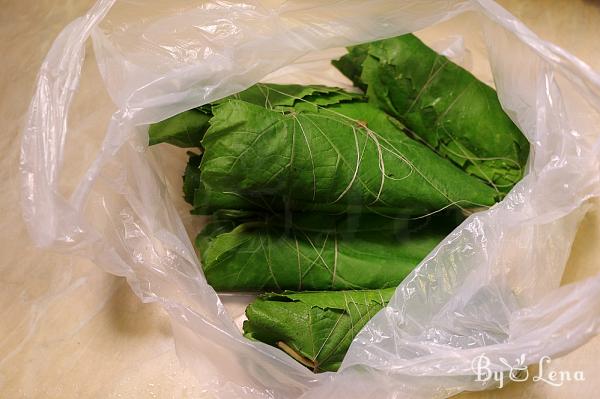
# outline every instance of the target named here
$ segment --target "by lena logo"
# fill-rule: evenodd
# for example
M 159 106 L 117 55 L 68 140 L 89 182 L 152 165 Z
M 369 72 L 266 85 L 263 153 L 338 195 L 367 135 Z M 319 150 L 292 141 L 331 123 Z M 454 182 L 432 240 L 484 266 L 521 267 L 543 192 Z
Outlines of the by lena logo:
M 563 371 L 549 370 L 548 366 L 551 362 L 550 356 L 543 356 L 538 363 L 538 371 L 536 375 L 530 375 L 529 370 L 525 362 L 525 355 L 523 354 L 518 358 L 511 362 L 501 356 L 498 360 L 504 367 L 506 371 L 491 371 L 491 360 L 484 354 L 473 359 L 472 364 L 472 369 L 476 375 L 476 381 L 486 382 L 493 381 L 497 382 L 499 389 L 503 387 L 507 381 L 522 382 L 531 379 L 535 382 L 543 382 L 556 387 L 560 387 L 567 381 L 584 381 L 585 377 L 583 371 Z

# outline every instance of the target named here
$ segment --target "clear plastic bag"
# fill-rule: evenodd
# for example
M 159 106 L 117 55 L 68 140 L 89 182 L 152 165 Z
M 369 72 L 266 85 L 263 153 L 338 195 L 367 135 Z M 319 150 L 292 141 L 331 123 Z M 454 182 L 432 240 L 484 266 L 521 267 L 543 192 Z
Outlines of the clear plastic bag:
M 55 41 L 42 66 L 22 140 L 23 214 L 36 244 L 87 256 L 108 272 L 125 277 L 141 300 L 161 302 L 171 318 L 179 357 L 211 392 L 223 397 L 446 397 L 464 390 L 481 390 L 494 384 L 477 380 L 471 363 L 483 353 L 490 359 L 490 371 L 508 371 L 507 363 L 534 364 L 543 356 L 558 356 L 576 348 L 600 331 L 600 275 L 559 288 L 560 280 L 579 221 L 585 212 L 587 200 L 598 195 L 598 127 L 600 123 L 600 76 L 572 55 L 538 37 L 493 1 L 409 1 L 269 2 L 100 0 L 87 14 L 68 25 Z M 471 216 L 432 252 L 397 290 L 388 307 L 374 317 L 355 339 L 339 372 L 315 375 L 276 348 L 244 339 L 217 295 L 204 279 L 193 248 L 176 209 L 170 201 L 160 166 L 147 146 L 146 125 L 238 91 L 310 53 L 415 31 L 468 11 L 476 12 L 480 18 L 493 77 L 502 105 L 532 143 L 528 174 L 499 205 Z M 67 131 L 68 109 L 79 83 L 86 39 L 92 35 L 95 57 L 110 96 L 119 109 L 109 122 L 102 148 L 73 193 L 67 197 L 58 190 Z

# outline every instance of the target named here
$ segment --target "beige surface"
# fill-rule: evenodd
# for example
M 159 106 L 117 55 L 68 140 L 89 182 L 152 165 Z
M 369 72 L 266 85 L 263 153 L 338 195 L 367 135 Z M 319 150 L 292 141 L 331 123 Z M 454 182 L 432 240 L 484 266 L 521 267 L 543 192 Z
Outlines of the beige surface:
M 123 280 L 105 274 L 87 261 L 35 249 L 28 243 L 18 208 L 18 158 L 19 132 L 40 62 L 55 36 L 66 23 L 86 10 L 92 0 L 59 1 L 55 0 L 0 0 L 0 121 L 4 131 L 0 138 L 2 154 L 0 169 L 3 185 L 0 197 L 2 217 L 0 263 L 0 310 L 3 321 L 0 325 L 0 398 L 136 397 L 162 398 L 203 397 L 196 381 L 178 365 L 168 320 L 158 305 L 142 305 Z M 511 1 L 502 2 L 543 37 L 568 49 L 599 70 L 600 63 L 600 3 L 593 1 Z M 570 382 L 559 389 L 542 383 L 520 383 L 499 391 L 462 395 L 466 398 L 592 398 L 600 387 L 599 376 L 600 337 L 551 364 L 556 369 L 585 371 L 586 382 Z M 105 122 L 112 109 L 91 61 L 84 66 L 83 91 L 78 94 L 71 123 L 80 127 L 80 133 L 67 155 L 67 159 L 84 153 L 101 138 Z M 600 252 L 600 215 L 593 213 L 584 220 L 563 282 L 571 282 L 597 272 Z

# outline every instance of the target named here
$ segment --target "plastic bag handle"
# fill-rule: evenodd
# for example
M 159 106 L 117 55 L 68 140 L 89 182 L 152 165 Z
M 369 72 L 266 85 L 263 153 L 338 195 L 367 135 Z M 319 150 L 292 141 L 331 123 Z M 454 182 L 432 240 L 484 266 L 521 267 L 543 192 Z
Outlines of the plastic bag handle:
M 50 246 L 58 240 L 69 245 L 75 244 L 84 231 L 77 221 L 79 210 L 72 206 L 69 201 L 60 194 L 57 189 L 67 129 L 68 115 L 73 96 L 79 85 L 85 52 L 86 42 L 92 31 L 104 18 L 116 0 L 98 0 L 92 8 L 83 16 L 76 19 L 64 28 L 53 43 L 42 64 L 37 79 L 36 89 L 29 107 L 21 144 L 20 170 L 22 177 L 22 209 L 25 222 L 31 237 L 38 246 Z

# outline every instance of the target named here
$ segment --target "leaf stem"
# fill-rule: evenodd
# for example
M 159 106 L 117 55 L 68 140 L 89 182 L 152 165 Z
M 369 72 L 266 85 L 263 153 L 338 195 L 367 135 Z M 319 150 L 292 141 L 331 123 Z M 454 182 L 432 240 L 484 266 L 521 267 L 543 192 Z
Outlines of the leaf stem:
M 278 341 L 277 344 L 278 347 L 296 360 L 306 366 L 314 370 L 317 368 L 317 364 L 315 361 L 311 360 L 300 354 L 293 349 L 284 342 L 282 341 Z

